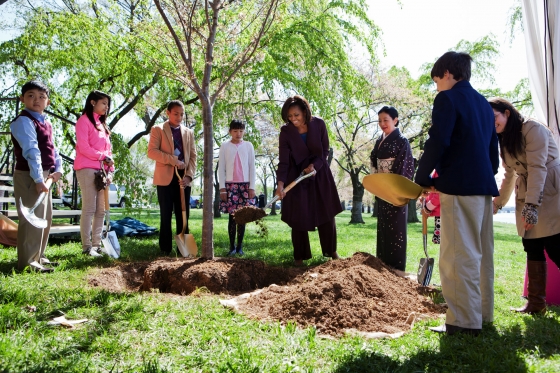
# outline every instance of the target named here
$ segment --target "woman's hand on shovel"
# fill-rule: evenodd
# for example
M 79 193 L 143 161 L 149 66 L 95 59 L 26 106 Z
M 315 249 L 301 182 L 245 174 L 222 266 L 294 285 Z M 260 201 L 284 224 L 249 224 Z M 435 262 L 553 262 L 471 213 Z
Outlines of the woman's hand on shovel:
M 282 200 L 285 196 L 287 194 L 283 191 L 284 187 L 284 182 L 280 181 L 278 181 L 277 184 L 277 190 L 276 195 L 277 195 L 279 200 Z
M 308 167 L 303 170 L 303 171 L 306 175 L 314 171 L 314 165 L 312 164 L 311 163 Z

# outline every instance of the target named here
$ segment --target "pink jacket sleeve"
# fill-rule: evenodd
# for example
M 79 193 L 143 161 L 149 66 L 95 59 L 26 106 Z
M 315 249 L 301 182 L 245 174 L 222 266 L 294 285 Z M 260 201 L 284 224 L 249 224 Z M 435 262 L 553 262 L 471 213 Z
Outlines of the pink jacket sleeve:
M 95 149 L 91 147 L 90 142 L 90 130 L 93 130 L 94 128 L 92 124 L 86 115 L 82 115 L 78 120 L 75 126 L 76 136 L 76 150 L 78 151 L 87 158 L 100 161 L 106 156 L 105 152 L 100 151 Z

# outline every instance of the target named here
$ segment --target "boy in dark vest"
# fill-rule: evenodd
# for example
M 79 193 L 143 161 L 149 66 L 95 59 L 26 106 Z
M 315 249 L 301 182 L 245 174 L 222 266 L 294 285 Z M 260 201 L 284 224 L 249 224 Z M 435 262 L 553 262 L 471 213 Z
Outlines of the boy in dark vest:
M 53 183 L 58 181 L 62 175 L 62 163 L 53 141 L 53 131 L 52 126 L 43 113 L 49 103 L 49 88 L 40 81 L 30 81 L 23 85 L 20 101 L 26 106 L 10 125 L 16 162 L 13 178 L 14 182 L 14 190 L 19 220 L 17 241 L 18 263 L 18 269 L 22 270 L 28 266 L 34 271 L 42 273 L 52 272 L 56 263 L 50 261 L 43 255 L 47 245 L 52 219 L 52 195 L 45 183 L 48 178 L 52 179 Z M 24 206 L 29 207 L 33 206 L 42 191 L 49 193 L 33 213 L 38 217 L 46 219 L 48 223 L 45 229 L 36 228 L 27 221 L 22 214 L 19 202 L 21 197 Z

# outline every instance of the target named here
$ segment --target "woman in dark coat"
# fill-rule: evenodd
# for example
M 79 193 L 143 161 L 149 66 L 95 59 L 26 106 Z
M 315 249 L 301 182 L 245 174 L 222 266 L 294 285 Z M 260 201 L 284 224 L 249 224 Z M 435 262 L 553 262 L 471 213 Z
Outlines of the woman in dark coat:
M 393 107 L 384 106 L 378 113 L 379 125 L 384 133 L 376 142 L 370 157 L 372 169 L 372 173 L 395 173 L 412 179 L 414 172 L 414 160 L 408 140 L 401 134 L 398 128 L 398 111 Z M 377 241 L 377 251 L 376 256 L 388 265 L 404 272 L 406 265 L 407 225 L 408 206 L 396 207 L 376 197 L 376 202 L 378 206 Z
M 286 124 L 281 127 L 279 141 L 279 163 L 277 171 L 278 186 L 277 195 L 283 200 L 281 217 L 292 229 L 291 235 L 293 244 L 295 265 L 302 265 L 303 261 L 312 258 L 308 232 L 318 229 L 323 256 L 339 259 L 336 249 L 336 233 L 335 216 L 342 211 L 341 205 L 335 183 L 327 161 L 329 150 L 329 143 L 327 131 L 324 121 L 317 117 L 312 117 L 309 104 L 302 96 L 295 96 L 287 99 L 282 108 L 282 118 Z M 286 194 L 283 189 L 303 173 L 308 174 L 314 170 L 318 171 L 316 175 L 301 182 Z

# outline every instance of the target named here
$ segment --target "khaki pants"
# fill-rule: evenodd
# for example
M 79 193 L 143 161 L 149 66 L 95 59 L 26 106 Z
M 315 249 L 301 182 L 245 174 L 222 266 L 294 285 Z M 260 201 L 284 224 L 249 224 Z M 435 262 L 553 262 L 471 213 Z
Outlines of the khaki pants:
M 482 321 L 493 322 L 494 294 L 493 287 L 494 277 L 493 253 L 494 249 L 492 203 L 491 196 L 462 196 L 448 195 L 440 193 L 441 211 L 441 246 L 439 264 L 442 292 L 448 306 L 445 323 L 465 328 L 482 329 Z
M 13 177 L 14 187 L 18 216 L 17 250 L 18 256 L 18 269 L 22 270 L 33 261 L 40 263 L 40 259 L 44 254 L 48 241 L 49 234 L 52 221 L 52 195 L 50 191 L 41 204 L 34 210 L 34 215 L 47 220 L 47 227 L 44 229 L 37 228 L 30 224 L 22 215 L 19 200 L 21 199 L 25 207 L 30 208 L 33 206 L 39 196 L 36 190 L 36 184 L 30 176 L 29 171 L 23 171 L 15 170 Z M 43 177 L 45 178 L 49 175 L 49 171 L 43 171 Z
M 77 170 L 76 173 L 81 192 L 82 212 L 80 223 L 80 231 L 83 251 L 89 251 L 93 247 L 100 247 L 105 211 L 105 201 L 104 190 L 98 191 L 94 184 L 94 173 L 98 170 L 86 168 L 86 169 Z

